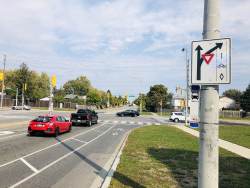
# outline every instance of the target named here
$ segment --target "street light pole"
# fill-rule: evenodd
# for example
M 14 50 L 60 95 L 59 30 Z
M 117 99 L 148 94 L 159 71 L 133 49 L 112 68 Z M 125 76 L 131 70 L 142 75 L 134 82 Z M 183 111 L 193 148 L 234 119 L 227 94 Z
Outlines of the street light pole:
M 182 50 L 183 52 L 186 51 L 186 104 L 185 109 L 186 107 L 185 118 L 185 125 L 187 125 L 187 118 L 188 104 L 188 94 L 189 84 L 188 86 L 189 80 L 189 72 L 188 57 L 188 52 L 187 48 L 185 49 L 184 47 Z
M 142 113 L 142 81 L 137 78 L 133 78 L 139 80 L 141 83 L 141 95 L 140 108 L 140 113 Z

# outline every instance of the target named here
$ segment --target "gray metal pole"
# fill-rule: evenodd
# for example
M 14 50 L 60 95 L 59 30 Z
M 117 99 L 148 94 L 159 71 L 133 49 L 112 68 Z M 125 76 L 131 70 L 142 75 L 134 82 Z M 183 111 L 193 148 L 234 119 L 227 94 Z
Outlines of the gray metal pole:
M 140 109 L 140 113 L 142 113 L 142 81 L 138 80 L 141 82 L 141 96 Z
M 50 87 L 50 95 L 49 108 L 49 114 L 52 115 L 52 111 L 51 110 L 53 101 L 52 100 L 52 77 L 51 75 L 51 79 L 50 82 L 51 80 Z
M 188 74 L 189 74 L 188 70 L 189 72 L 188 67 L 188 51 L 186 47 L 186 106 L 185 121 L 185 125 L 187 125 L 187 120 L 188 106 L 188 81 L 189 83 L 188 79 Z
M 16 96 L 16 106 L 17 106 L 18 94 L 18 89 L 17 87 Z
M 218 164 L 218 134 L 219 112 L 219 85 L 201 85 L 201 101 L 200 126 L 199 149 L 198 188 L 218 188 Z M 215 39 L 220 38 L 220 0 L 204 0 L 204 12 L 203 35 L 203 39 Z
M 22 109 L 23 111 L 24 99 L 24 84 L 23 82 L 22 93 Z
M 162 98 L 161 100 L 161 117 L 162 115 Z
M 3 89 L 4 85 L 5 71 L 6 57 L 6 55 L 4 55 L 4 69 L 3 74 L 2 87 L 1 100 L 1 109 L 3 105 Z

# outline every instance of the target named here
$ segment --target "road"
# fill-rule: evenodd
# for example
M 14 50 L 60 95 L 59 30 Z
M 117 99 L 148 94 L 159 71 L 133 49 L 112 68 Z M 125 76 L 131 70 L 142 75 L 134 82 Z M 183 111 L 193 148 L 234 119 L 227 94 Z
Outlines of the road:
M 25 126 L 17 126 L 22 122 L 27 122 L 39 115 L 43 115 L 48 112 L 35 110 L 27 111 L 1 111 L 0 114 L 1 121 L 0 126 L 4 124 L 16 123 L 17 127 L 0 129 L 0 187 L 51 187 L 55 188 L 70 187 L 90 187 L 99 172 L 112 155 L 119 144 L 127 133 L 131 130 L 138 127 L 150 125 L 158 125 L 162 123 L 152 116 L 126 117 L 116 117 L 115 112 L 124 110 L 126 108 L 119 108 L 106 111 L 99 111 L 99 123 L 89 127 L 81 125 L 74 126 L 71 132 L 61 134 L 57 137 L 43 135 L 32 137 L 27 133 L 28 124 Z M 71 112 L 53 112 L 53 114 L 60 114 L 69 119 Z

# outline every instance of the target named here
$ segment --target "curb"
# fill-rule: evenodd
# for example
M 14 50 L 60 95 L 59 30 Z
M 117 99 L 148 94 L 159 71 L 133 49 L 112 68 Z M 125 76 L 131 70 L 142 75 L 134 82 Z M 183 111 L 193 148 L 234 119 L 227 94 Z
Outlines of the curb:
M 122 139 L 121 141 L 115 150 L 113 154 L 110 158 L 105 164 L 97 176 L 94 181 L 91 185 L 90 188 L 105 188 L 109 187 L 111 179 L 120 161 L 120 157 L 122 153 L 122 150 L 124 146 L 130 132 L 130 130 Z

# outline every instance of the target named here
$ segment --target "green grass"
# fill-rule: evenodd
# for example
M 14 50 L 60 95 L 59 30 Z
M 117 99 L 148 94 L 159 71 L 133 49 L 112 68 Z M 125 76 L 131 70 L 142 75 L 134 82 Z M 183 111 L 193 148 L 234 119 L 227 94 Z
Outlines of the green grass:
M 110 188 L 131 187 L 145 188 L 150 187 L 198 187 L 198 163 L 196 159 L 198 157 L 199 143 L 198 138 L 172 126 L 145 126 L 131 131 L 121 155 L 120 162 L 118 165 L 110 184 Z M 249 187 L 250 183 L 250 161 L 224 149 L 220 148 L 219 151 L 219 187 L 235 188 L 236 187 Z
M 168 116 L 166 117 L 170 116 L 171 113 L 162 113 L 162 116 Z M 161 116 L 161 113 L 157 113 L 158 116 Z
M 140 108 L 137 109 L 137 110 L 140 114 L 141 115 L 152 115 L 152 113 L 148 111 L 144 108 L 142 108 L 142 113 L 140 113 Z
M 234 120 L 248 120 L 249 122 L 250 118 L 242 117 L 219 117 L 219 119 L 223 119 L 227 120 L 225 119 Z
M 219 128 L 219 138 L 223 140 L 225 140 L 238 145 L 245 147 L 250 149 L 250 126 L 238 125 L 220 125 Z M 193 129 L 199 131 L 200 131 L 200 127 L 198 128 L 191 128 Z M 190 128 L 191 127 L 187 126 L 188 127 Z
M 75 109 L 71 109 L 59 108 L 53 108 L 53 111 L 77 111 Z M 50 108 L 46 107 L 48 108 L 42 107 L 32 107 L 32 109 L 41 110 L 47 110 Z

